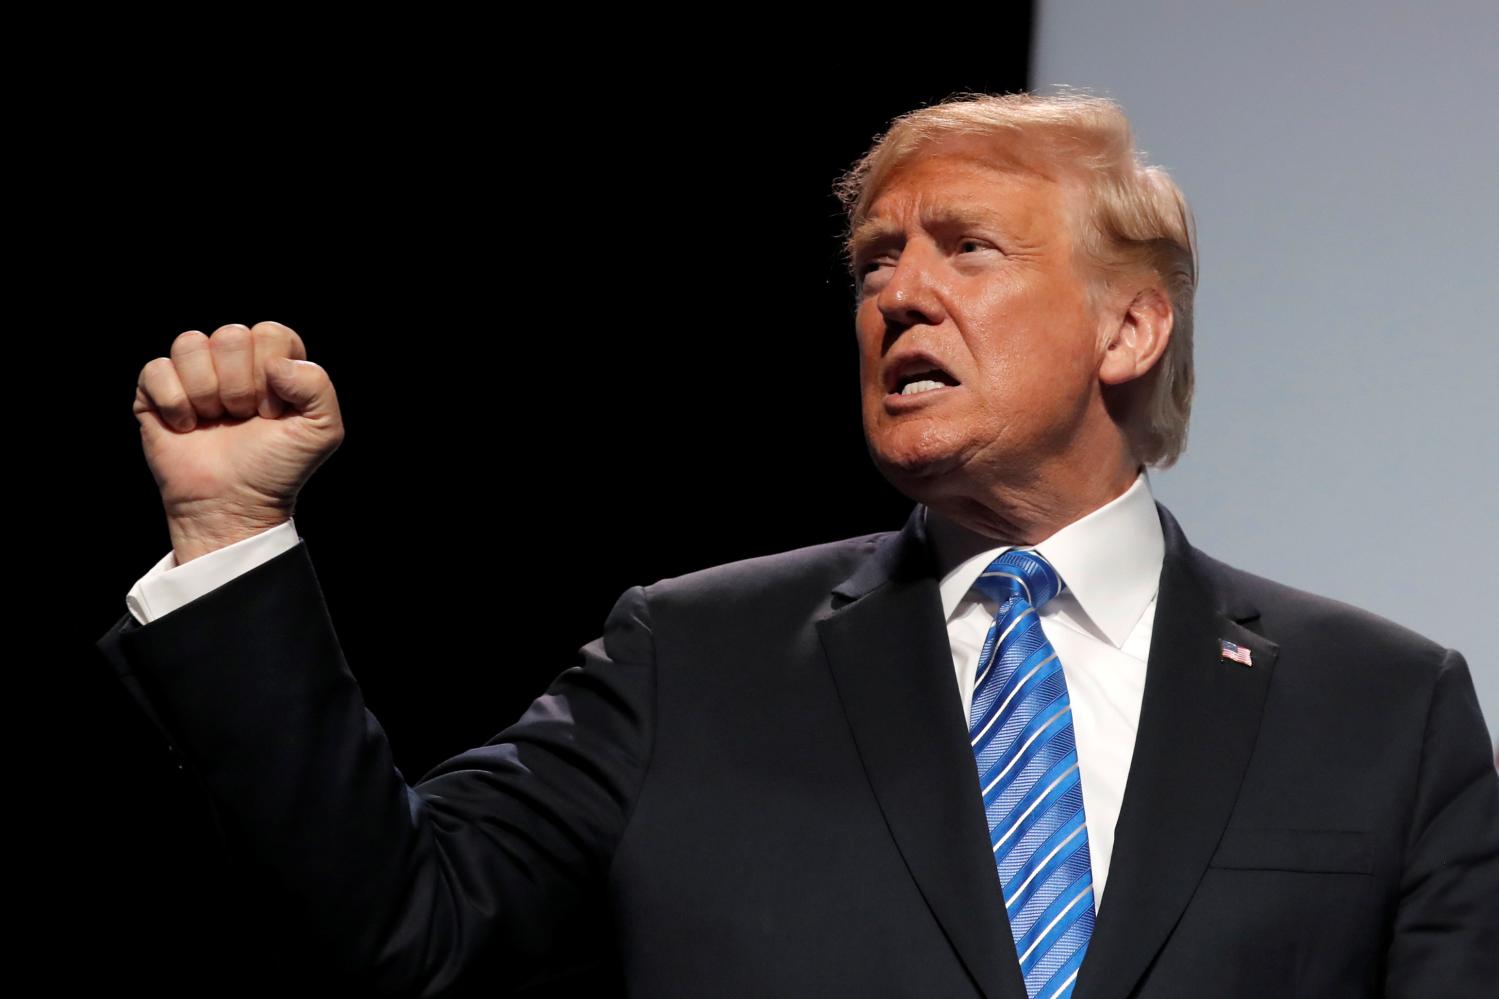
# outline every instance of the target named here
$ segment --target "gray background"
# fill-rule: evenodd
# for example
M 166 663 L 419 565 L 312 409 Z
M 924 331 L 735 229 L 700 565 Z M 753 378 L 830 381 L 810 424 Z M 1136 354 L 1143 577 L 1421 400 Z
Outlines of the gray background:
M 1196 213 L 1201 263 L 1195 330 L 1197 389 L 1187 453 L 1176 468 L 1150 473 L 1153 490 L 1178 516 L 1193 543 L 1233 565 L 1372 610 L 1465 653 L 1492 737 L 1499 728 L 1499 639 L 1495 635 L 1499 428 L 1493 322 L 1499 237 L 1499 4 L 1474 2 L 1401 4 L 1386 0 L 1340 0 L 1310 4 L 1148 0 L 1118 5 L 1072 0 L 1040 0 L 1031 80 L 1038 90 L 1066 84 L 1120 101 L 1134 122 L 1137 144 L 1180 183 Z

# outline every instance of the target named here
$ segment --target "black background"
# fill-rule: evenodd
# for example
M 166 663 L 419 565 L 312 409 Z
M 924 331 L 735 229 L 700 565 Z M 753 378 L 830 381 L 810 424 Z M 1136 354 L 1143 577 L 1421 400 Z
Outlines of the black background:
M 623 589 L 718 563 L 900 526 L 911 506 L 871 466 L 860 430 L 851 289 L 838 248 L 843 222 L 831 185 L 895 115 L 963 90 L 1007 92 L 1025 84 L 1031 20 L 1021 9 L 976 57 L 946 59 L 897 38 L 856 57 L 758 47 L 752 56 L 677 56 L 621 44 L 585 54 L 565 46 L 512 61 L 442 38 L 391 39 L 350 52 L 334 73 L 312 53 L 281 50 L 142 67 L 121 59 L 70 124 L 54 222 L 31 248 L 68 328 L 45 339 L 53 366 L 76 374 L 57 389 L 73 424 L 64 472 L 75 483 L 56 509 L 71 527 L 52 557 L 70 559 L 66 661 L 46 663 L 46 796 L 27 800 L 47 839 L 36 924 L 54 989 L 107 979 L 158 995 L 253 994 L 312 986 L 317 976 L 218 841 L 207 809 L 92 647 L 124 610 L 124 594 L 171 546 L 130 407 L 139 370 L 183 331 L 275 319 L 296 329 L 337 388 L 348 436 L 303 492 L 296 513 L 346 656 L 407 780 L 507 726 L 592 637 Z M 607 955 L 586 986 L 608 991 Z

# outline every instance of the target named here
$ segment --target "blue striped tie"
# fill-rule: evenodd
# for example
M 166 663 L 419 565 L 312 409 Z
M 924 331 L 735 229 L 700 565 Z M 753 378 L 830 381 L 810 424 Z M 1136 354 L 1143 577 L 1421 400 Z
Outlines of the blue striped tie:
M 1070 996 L 1094 926 L 1092 874 L 1070 702 L 1060 660 L 1042 630 L 1036 611 L 1065 587 L 1057 572 L 1035 551 L 1011 549 L 994 560 L 977 579 L 975 588 L 998 603 L 998 612 L 980 654 L 972 701 L 970 733 L 999 878 L 1027 992 L 1032 999 L 1065 999 Z

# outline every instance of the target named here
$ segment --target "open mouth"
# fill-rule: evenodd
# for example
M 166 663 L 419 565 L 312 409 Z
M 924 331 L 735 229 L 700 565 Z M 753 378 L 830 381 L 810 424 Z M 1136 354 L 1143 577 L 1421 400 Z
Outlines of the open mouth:
M 959 381 L 944 370 L 934 367 L 930 367 L 910 372 L 898 377 L 893 388 L 893 395 L 909 396 L 958 385 Z

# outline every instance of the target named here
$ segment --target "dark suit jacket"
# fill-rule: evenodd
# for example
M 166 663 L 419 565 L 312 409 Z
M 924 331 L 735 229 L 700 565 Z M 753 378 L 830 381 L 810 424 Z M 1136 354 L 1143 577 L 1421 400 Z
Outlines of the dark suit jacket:
M 1025 997 L 992 856 L 919 506 L 902 529 L 717 567 L 625 591 L 596 639 L 515 724 L 407 786 L 344 661 L 305 542 L 143 628 L 126 614 L 98 644 L 214 800 L 226 831 L 243 841 L 310 933 L 325 934 L 330 959 L 355 969 L 371 991 L 434 995 L 480 961 L 516 979 L 545 961 L 585 959 L 587 947 L 553 947 L 578 906 L 603 907 L 632 995 Z M 1499 984 L 1499 780 L 1463 656 L 1374 615 L 1224 566 L 1189 545 L 1174 518 L 1160 506 L 1166 547 L 1140 723 L 1096 929 L 1077 981 L 1075 997 L 1478 996 Z M 1252 650 L 1252 667 L 1220 658 L 1222 638 Z

